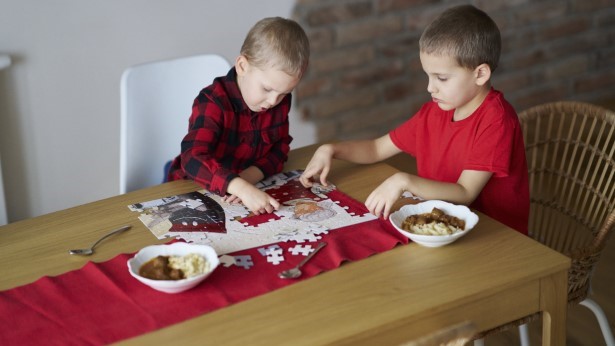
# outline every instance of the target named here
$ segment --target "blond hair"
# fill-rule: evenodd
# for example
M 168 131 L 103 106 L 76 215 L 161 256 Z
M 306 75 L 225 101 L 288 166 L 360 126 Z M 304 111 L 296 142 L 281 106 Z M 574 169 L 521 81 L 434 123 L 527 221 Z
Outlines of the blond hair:
M 456 59 L 459 65 L 472 70 L 483 63 L 488 64 L 492 72 L 497 68 L 501 49 L 501 38 L 499 29 L 493 20 L 484 12 L 471 5 L 461 5 L 446 10 L 427 26 L 419 40 L 420 51 L 427 54 L 442 55 L 449 55 Z
M 270 18 L 265 18 L 256 23 L 248 33 L 241 48 L 241 55 L 245 56 L 249 63 L 261 69 L 270 68 L 278 68 L 290 75 L 297 76 L 301 76 L 307 68 L 310 52 L 309 41 L 306 34 L 299 24 L 292 20 L 279 17 L 272 17 Z

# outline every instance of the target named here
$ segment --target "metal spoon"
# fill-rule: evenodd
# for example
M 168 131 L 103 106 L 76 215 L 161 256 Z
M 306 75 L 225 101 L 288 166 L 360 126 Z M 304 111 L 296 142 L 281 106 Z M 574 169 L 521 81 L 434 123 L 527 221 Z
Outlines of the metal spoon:
M 299 268 L 303 266 L 308 260 L 327 244 L 326 242 L 320 242 L 313 252 L 312 252 L 295 267 L 288 270 L 283 271 L 278 274 L 279 277 L 283 279 L 292 279 L 297 278 L 302 275 L 302 273 Z
M 75 249 L 69 250 L 69 254 L 74 255 L 80 255 L 87 256 L 92 254 L 93 252 L 93 248 L 100 242 L 110 236 L 114 234 L 123 232 L 130 229 L 132 225 L 127 225 L 120 228 L 114 230 L 108 233 L 99 239 L 94 243 L 92 244 L 90 248 L 80 249 Z

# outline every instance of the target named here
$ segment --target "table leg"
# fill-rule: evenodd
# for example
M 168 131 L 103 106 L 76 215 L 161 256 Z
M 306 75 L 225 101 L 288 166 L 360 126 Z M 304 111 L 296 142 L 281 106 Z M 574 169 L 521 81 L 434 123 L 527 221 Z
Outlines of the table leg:
M 540 288 L 540 302 L 543 320 L 542 346 L 552 345 L 566 345 L 566 324 L 567 302 L 567 271 L 565 270 L 545 278 L 541 279 Z

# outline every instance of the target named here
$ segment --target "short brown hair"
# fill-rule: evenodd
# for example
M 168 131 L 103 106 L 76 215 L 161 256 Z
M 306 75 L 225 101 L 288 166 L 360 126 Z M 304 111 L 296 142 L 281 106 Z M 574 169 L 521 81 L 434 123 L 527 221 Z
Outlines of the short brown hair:
M 484 12 L 471 5 L 462 5 L 447 9 L 434 20 L 424 31 L 419 41 L 420 51 L 427 54 L 444 55 L 451 55 L 456 59 L 459 65 L 465 68 L 473 69 L 484 63 L 488 64 L 493 72 L 497 68 L 501 50 L 501 38 L 499 29 L 493 20 Z
M 249 62 L 259 68 L 279 68 L 283 71 L 291 75 L 301 76 L 307 67 L 310 53 L 309 41 L 306 34 L 299 24 L 292 20 L 279 17 L 265 18 L 256 23 L 248 33 L 241 48 L 241 55 L 245 56 Z

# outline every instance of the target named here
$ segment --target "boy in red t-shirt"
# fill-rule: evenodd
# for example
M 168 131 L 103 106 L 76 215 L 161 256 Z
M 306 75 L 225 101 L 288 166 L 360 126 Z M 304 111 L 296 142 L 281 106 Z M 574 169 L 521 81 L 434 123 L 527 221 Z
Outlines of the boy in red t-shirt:
M 403 151 L 417 158 L 418 175 L 400 172 L 388 178 L 369 195 L 365 203 L 370 212 L 377 216 L 387 218 L 395 201 L 405 192 L 426 199 L 437 199 L 470 206 L 524 234 L 528 233 L 529 203 L 528 172 L 522 133 L 516 112 L 500 93 L 491 87 L 490 78 L 499 61 L 501 42 L 499 29 L 489 16 L 471 5 L 463 5 L 447 9 L 424 30 L 419 42 L 421 64 L 429 79 L 427 89 L 433 100 L 427 103 L 411 118 L 388 134 L 374 140 L 352 141 L 321 145 L 316 151 L 300 179 L 304 186 L 311 186 L 313 177 L 325 185 L 332 158 L 367 164 L 383 160 Z

